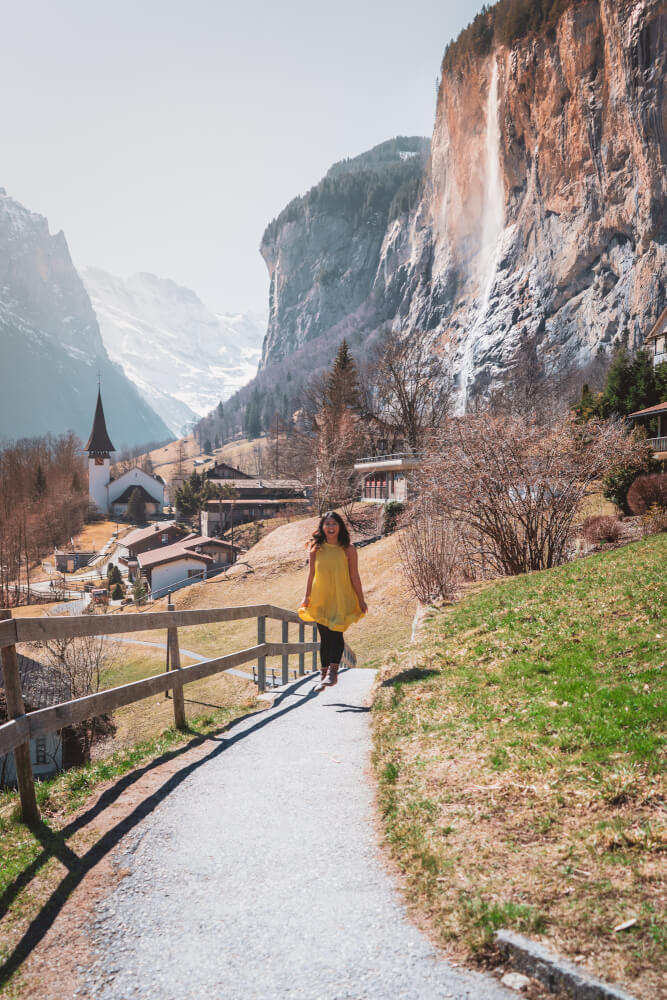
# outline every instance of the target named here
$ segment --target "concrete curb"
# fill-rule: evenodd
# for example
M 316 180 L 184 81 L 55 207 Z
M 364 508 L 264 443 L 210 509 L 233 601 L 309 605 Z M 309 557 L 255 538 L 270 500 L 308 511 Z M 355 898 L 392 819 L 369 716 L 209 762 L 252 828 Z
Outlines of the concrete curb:
M 550 990 L 555 993 L 563 993 L 574 1000 L 637 1000 L 633 996 L 618 987 L 607 984 L 582 970 L 576 965 L 555 955 L 542 945 L 514 932 L 507 930 L 501 930 L 496 933 L 496 942 L 500 950 L 511 957 L 513 967 L 540 981 Z

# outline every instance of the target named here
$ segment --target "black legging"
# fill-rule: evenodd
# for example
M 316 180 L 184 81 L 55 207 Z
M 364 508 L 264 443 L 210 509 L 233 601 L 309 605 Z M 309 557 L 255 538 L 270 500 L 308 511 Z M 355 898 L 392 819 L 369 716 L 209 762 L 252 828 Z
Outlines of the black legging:
M 320 637 L 320 661 L 323 668 L 331 664 L 339 664 L 343 654 L 344 648 L 344 637 L 342 632 L 334 631 L 323 625 L 318 623 L 317 626 Z

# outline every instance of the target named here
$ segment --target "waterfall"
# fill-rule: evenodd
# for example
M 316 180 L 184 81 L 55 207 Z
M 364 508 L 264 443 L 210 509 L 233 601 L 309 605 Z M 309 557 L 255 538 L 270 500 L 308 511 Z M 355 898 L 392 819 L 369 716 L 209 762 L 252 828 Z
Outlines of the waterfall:
M 477 271 L 480 293 L 480 302 L 474 325 L 468 336 L 464 351 L 459 382 L 462 392 L 463 407 L 467 402 L 469 385 L 473 374 L 474 349 L 478 334 L 487 314 L 500 253 L 501 237 L 504 227 L 504 192 L 500 161 L 500 132 L 498 108 L 498 69 L 495 57 L 493 57 L 490 83 L 486 107 L 486 120 L 484 160 L 484 194 L 481 221 L 481 243 L 477 266 Z

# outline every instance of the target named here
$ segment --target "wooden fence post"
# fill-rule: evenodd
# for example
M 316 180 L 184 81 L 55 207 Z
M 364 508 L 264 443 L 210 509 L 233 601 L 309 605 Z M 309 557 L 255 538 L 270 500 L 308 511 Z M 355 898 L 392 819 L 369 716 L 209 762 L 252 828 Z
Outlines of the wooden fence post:
M 258 657 L 258 688 L 259 692 L 264 692 L 266 687 L 266 658 L 263 654 Z M 257 621 L 257 644 L 260 645 L 266 642 L 266 616 L 258 616 Z
M 170 661 L 170 646 L 169 641 L 167 643 L 165 672 L 170 672 L 171 668 Z M 172 595 L 170 591 L 167 595 L 167 608 L 172 604 Z M 164 697 L 168 700 L 170 696 L 167 688 L 164 693 Z
M 281 683 L 284 685 L 288 683 L 289 679 L 288 670 L 289 654 L 283 652 L 282 660 Z M 283 619 L 282 624 L 282 642 L 286 644 L 289 640 L 289 622 Z
M 180 669 L 180 653 L 178 641 L 178 631 L 177 627 L 168 627 L 168 648 L 171 671 L 176 673 L 172 690 L 175 726 L 179 729 L 186 729 L 186 722 L 183 689 L 180 679 L 177 673 Z M 175 607 L 172 603 L 168 603 L 167 610 L 171 612 L 175 611 Z
M 312 654 L 312 668 L 313 672 L 318 671 L 318 655 L 317 650 L 314 650 Z M 318 642 L 318 635 L 317 626 L 313 624 L 313 642 Z
M 304 676 L 305 672 L 305 654 L 303 651 L 299 653 L 299 676 Z M 299 643 L 305 643 L 305 625 L 302 621 L 299 624 L 299 635 L 298 639 Z
M 38 823 L 40 816 L 36 800 L 30 753 L 30 745 L 29 741 L 14 748 L 14 757 L 20 796 L 22 820 L 28 824 Z M 26 714 L 22 694 L 16 649 L 15 644 L 2 649 L 2 668 L 8 715 L 10 720 Z M 7 609 L 0 609 L 0 620 L 12 619 L 11 611 Z

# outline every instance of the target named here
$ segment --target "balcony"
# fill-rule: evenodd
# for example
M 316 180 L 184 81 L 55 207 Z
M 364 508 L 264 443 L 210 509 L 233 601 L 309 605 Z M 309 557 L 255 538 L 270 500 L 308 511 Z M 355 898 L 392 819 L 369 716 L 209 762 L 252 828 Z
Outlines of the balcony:
M 647 443 L 652 450 L 654 454 L 661 453 L 667 454 L 667 437 L 656 437 L 647 439 Z
M 655 367 L 662 363 L 667 362 L 667 351 L 658 353 L 657 351 L 653 356 L 653 366 Z
M 405 469 L 412 469 L 417 467 L 421 460 L 421 456 L 410 453 L 403 452 L 399 453 L 378 455 L 361 458 L 356 460 L 354 468 L 359 471 L 370 471 L 371 469 L 386 470 L 394 470 L 399 471 Z

